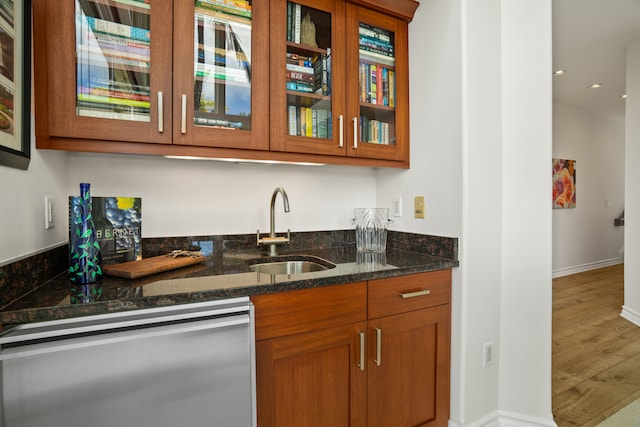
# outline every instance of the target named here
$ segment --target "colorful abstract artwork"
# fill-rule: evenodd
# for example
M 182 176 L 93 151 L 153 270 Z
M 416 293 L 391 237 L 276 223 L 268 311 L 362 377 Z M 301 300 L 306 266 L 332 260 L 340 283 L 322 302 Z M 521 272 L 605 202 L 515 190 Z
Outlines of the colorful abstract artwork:
M 557 159 L 553 159 L 553 209 L 564 208 L 575 208 L 576 204 L 576 160 Z

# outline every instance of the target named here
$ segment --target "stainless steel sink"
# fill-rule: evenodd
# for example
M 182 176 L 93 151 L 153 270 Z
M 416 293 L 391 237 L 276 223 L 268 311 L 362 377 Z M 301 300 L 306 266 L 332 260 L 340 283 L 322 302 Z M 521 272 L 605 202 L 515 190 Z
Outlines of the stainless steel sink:
M 331 269 L 336 267 L 336 265 L 319 257 L 303 255 L 290 255 L 288 256 L 280 256 L 254 259 L 247 261 L 250 269 L 259 273 L 263 273 L 272 275 L 285 274 L 287 275 L 300 274 L 321 271 Z

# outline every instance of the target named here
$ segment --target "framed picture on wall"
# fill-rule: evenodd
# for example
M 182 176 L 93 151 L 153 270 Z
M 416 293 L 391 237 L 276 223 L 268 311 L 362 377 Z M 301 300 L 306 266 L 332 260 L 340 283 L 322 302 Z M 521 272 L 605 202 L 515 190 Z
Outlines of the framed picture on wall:
M 30 114 L 31 105 L 31 0 L 0 0 L 0 165 L 26 170 L 30 162 L 31 132 Z
M 575 208 L 576 204 L 576 160 L 558 159 L 553 159 L 553 209 L 568 208 Z

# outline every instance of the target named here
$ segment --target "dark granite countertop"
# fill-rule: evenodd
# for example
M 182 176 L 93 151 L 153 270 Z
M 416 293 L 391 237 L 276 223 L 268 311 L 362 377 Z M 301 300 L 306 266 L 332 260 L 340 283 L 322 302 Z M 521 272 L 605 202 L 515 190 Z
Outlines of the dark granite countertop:
M 212 251 L 203 263 L 134 280 L 108 276 L 104 276 L 99 284 L 73 287 L 66 272 L 59 275 L 21 296 L 0 310 L 0 325 L 6 325 L 58 319 L 85 315 L 109 313 L 136 309 L 204 301 L 210 300 L 340 284 L 457 267 L 457 238 L 455 244 L 456 256 L 451 259 L 406 249 L 416 249 L 407 244 L 388 245 L 384 254 L 358 253 L 353 245 L 302 249 L 298 248 L 279 248 L 280 255 L 301 254 L 319 257 L 336 264 L 335 268 L 321 271 L 290 275 L 271 275 L 251 271 L 246 261 L 266 256 L 262 252 L 228 251 Z

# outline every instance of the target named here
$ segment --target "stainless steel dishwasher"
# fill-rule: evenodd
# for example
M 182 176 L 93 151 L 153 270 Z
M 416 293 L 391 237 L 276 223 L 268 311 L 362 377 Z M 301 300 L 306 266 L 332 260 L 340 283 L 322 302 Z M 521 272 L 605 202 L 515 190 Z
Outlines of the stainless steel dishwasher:
M 254 317 L 252 304 L 247 297 L 216 301 L 20 325 L 0 335 L 0 427 L 145 427 L 194 427 L 198 426 L 247 427 L 256 425 Z

